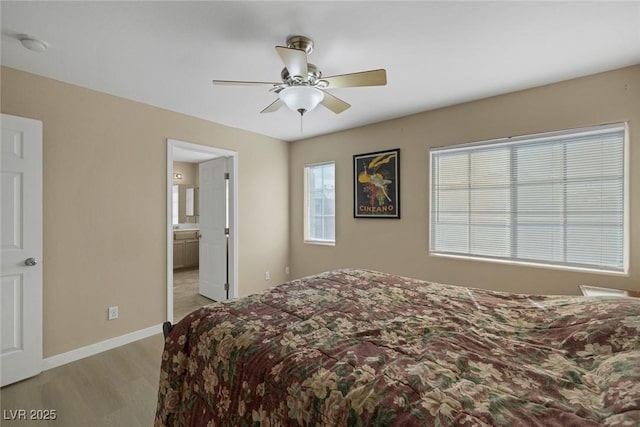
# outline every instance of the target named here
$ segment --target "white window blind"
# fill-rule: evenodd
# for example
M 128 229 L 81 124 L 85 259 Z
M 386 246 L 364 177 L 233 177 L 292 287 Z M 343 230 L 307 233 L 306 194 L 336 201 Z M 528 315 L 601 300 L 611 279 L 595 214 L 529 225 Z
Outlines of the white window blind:
M 310 242 L 334 244 L 335 240 L 335 163 L 328 163 L 309 165 L 305 166 L 305 218 L 304 223 L 305 241 Z
M 625 168 L 625 124 L 615 124 L 589 128 L 431 149 L 431 223 L 430 252 L 436 254 L 462 256 L 619 272 L 626 271 Z

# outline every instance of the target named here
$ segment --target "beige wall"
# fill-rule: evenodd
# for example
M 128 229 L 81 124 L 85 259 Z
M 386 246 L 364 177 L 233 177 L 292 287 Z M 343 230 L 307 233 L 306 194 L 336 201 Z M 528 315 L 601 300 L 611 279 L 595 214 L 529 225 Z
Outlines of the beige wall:
M 182 173 L 182 179 L 180 180 L 173 178 L 173 184 L 194 186 L 198 184 L 198 168 L 196 163 L 182 162 L 173 162 L 173 173 Z
M 239 162 L 239 294 L 244 295 L 285 280 L 284 271 L 288 258 L 288 209 L 281 209 L 277 215 L 265 215 L 264 206 L 288 206 L 288 143 L 34 75 L 3 67 L 1 71 L 1 112 L 43 121 L 44 177 L 44 355 L 48 357 L 161 323 L 166 315 L 166 139 L 170 138 L 237 151 Z M 107 306 L 119 305 L 119 320 L 107 321 Z M 271 271 L 272 281 L 264 282 L 264 273 Z
M 640 66 L 628 68 L 432 111 L 290 144 L 291 255 L 292 277 L 299 277 L 338 267 L 363 267 L 440 282 L 524 293 L 577 294 L 579 283 L 640 290 L 640 223 L 634 220 L 640 216 Z M 507 265 L 485 262 L 457 260 L 428 256 L 428 216 L 429 148 L 433 147 L 619 121 L 630 121 L 631 183 L 631 257 L 629 277 L 580 273 L 550 269 Z M 352 155 L 393 148 L 401 148 L 401 220 L 353 219 Z M 336 160 L 336 247 L 303 244 L 303 168 L 305 164 Z

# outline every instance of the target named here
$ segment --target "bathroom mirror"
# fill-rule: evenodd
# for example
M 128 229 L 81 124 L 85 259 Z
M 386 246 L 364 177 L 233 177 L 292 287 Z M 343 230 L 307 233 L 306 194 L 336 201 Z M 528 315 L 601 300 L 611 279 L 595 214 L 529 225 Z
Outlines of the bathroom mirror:
M 192 185 L 179 184 L 175 184 L 172 191 L 174 212 L 173 215 L 173 224 L 194 223 L 198 222 L 199 209 L 198 196 L 198 188 Z
M 185 205 L 186 216 L 195 216 L 195 202 L 194 204 L 195 196 L 195 187 L 187 187 L 185 191 L 186 195 L 185 196 L 185 201 L 186 207 Z

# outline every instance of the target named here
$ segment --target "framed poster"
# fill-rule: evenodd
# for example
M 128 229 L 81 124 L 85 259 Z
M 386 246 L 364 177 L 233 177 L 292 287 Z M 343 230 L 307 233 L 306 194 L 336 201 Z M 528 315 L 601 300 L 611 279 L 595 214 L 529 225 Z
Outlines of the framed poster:
M 362 154 L 353 156 L 354 180 L 354 218 L 389 218 L 400 219 L 400 212 L 399 149 Z

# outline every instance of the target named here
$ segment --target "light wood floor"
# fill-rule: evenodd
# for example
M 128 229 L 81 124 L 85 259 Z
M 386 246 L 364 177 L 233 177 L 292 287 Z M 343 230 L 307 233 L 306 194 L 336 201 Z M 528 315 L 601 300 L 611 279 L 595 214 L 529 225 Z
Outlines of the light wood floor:
M 176 323 L 186 315 L 200 307 L 210 304 L 211 300 L 199 294 L 199 269 L 191 269 L 181 270 L 174 270 L 173 280 L 174 292 L 174 323 Z
M 0 390 L 0 424 L 4 427 L 50 426 L 65 427 L 101 427 L 105 426 L 130 427 L 149 427 L 153 425 L 155 414 L 161 357 L 164 341 L 161 333 L 151 337 L 46 371 L 35 377 L 5 387 Z M 9 413 L 18 409 L 31 410 L 45 409 L 56 410 L 57 419 L 53 421 L 7 420 Z

